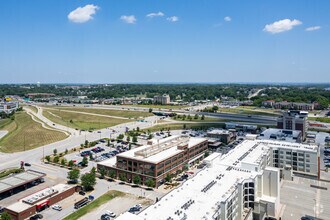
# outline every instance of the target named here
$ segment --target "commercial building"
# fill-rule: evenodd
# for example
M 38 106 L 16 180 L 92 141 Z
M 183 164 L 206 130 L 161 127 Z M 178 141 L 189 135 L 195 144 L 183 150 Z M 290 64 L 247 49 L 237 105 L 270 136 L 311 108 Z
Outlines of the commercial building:
M 207 165 L 204 169 L 162 198 L 160 201 L 149 207 L 137 215 L 126 213 L 116 219 L 121 220 L 127 219 L 134 220 L 156 220 L 165 219 L 170 220 L 193 219 L 218 219 L 225 220 L 229 219 L 242 220 L 261 220 L 268 216 L 279 218 L 280 207 L 280 177 L 289 179 L 291 178 L 282 175 L 291 172 L 285 172 L 290 169 L 289 163 L 293 166 L 295 159 L 293 159 L 296 152 L 298 158 L 305 158 L 302 162 L 304 166 L 309 165 L 309 170 L 301 170 L 297 169 L 297 172 L 306 173 L 313 175 L 317 173 L 317 167 L 318 147 L 314 145 L 309 145 L 279 141 L 251 140 L 245 140 L 235 148 L 224 155 L 218 154 L 212 154 L 204 160 Z M 288 158 L 282 171 L 282 164 L 278 166 L 277 155 L 290 155 L 286 153 L 290 151 L 291 159 Z
M 0 102 L 0 112 L 3 112 L 7 113 L 7 114 L 17 110 L 19 106 L 19 103 L 17 102 Z
M 314 103 L 304 103 L 290 102 L 285 101 L 281 102 L 275 102 L 273 105 L 274 108 L 279 109 L 284 109 L 282 108 L 288 109 L 301 110 L 310 111 L 314 110 Z
M 236 136 L 235 133 L 227 130 L 219 129 L 214 129 L 214 130 L 207 132 L 207 137 L 216 139 L 220 141 L 225 144 L 227 144 L 235 140 Z
M 153 98 L 154 103 L 159 104 L 166 105 L 170 104 L 170 96 L 165 94 L 161 96 L 154 96 L 154 100 Z
M 27 171 L 5 178 L 1 179 L 0 182 L 0 199 L 10 196 L 17 192 L 19 192 L 28 188 L 28 185 L 32 183 L 33 181 L 37 181 L 46 176 L 46 175 L 47 174 L 36 171 L 31 170 L 27 170 Z
M 158 141 L 149 142 L 148 145 L 142 146 L 119 154 L 115 157 L 101 162 L 96 165 L 98 169 L 105 168 L 107 171 L 114 170 L 116 174 L 116 178 L 122 179 L 124 178 L 129 182 L 133 181 L 134 176 L 140 176 L 143 185 L 148 179 L 152 179 L 155 183 L 157 188 L 162 183 L 168 174 L 174 174 L 178 171 L 182 171 L 184 167 L 201 160 L 204 158 L 204 154 L 207 149 L 207 139 L 203 138 L 191 138 L 187 136 L 172 136 Z
M 21 199 L 17 202 L 9 206 L 4 208 L 4 211 L 11 215 L 13 220 L 21 220 L 25 219 L 46 208 L 72 195 L 75 191 L 75 186 L 72 186 L 64 184 L 59 184 L 52 187 L 47 188 Z
M 225 123 L 225 128 L 228 129 L 234 129 L 238 131 L 242 131 L 247 132 L 256 133 L 257 127 L 258 126 L 252 125 L 247 125 L 235 123 L 227 122 L 229 123 Z
M 265 130 L 259 135 L 258 139 L 269 140 L 280 140 L 289 142 L 300 143 L 302 142 L 302 132 L 298 130 L 292 130 L 280 129 L 270 128 Z
M 289 110 L 285 112 L 284 112 L 282 116 L 280 116 L 277 120 L 277 127 L 278 129 L 293 130 L 297 130 L 301 131 L 303 140 L 305 139 L 305 135 L 308 128 L 307 118 L 308 116 L 308 112 L 305 111 Z

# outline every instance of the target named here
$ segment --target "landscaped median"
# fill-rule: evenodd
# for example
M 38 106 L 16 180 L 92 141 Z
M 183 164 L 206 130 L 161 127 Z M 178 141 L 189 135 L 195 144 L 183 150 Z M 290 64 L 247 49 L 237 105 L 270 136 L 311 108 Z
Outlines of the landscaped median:
M 11 174 L 15 174 L 23 172 L 25 170 L 23 170 L 19 168 L 9 168 L 11 169 L 7 169 L 0 171 L 0 179 L 5 177 Z
M 105 194 L 91 202 L 87 205 L 79 209 L 75 212 L 71 214 L 64 218 L 64 220 L 75 220 L 80 218 L 86 214 L 92 211 L 100 206 L 117 197 L 121 197 L 125 195 L 125 193 L 118 191 L 114 190 L 110 190 Z

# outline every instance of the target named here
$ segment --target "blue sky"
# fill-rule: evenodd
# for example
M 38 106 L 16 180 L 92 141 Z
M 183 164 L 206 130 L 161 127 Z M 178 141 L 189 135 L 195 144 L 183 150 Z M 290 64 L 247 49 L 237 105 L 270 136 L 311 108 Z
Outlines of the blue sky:
M 0 9 L 0 69 L 1 83 L 83 83 L 181 82 L 330 82 L 330 1 L 294 0 L 137 0 L 3 0 Z

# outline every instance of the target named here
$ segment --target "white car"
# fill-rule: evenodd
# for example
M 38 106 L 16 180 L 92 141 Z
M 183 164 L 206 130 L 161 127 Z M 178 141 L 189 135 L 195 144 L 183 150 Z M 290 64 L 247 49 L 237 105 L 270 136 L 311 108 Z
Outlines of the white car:
M 134 206 L 137 208 L 140 209 L 142 208 L 142 205 L 140 204 L 138 204 Z
M 106 214 L 110 216 L 111 218 L 115 218 L 116 216 L 116 214 L 115 213 L 108 210 L 106 210 L 105 213 Z
M 56 204 L 57 205 L 53 205 L 52 208 L 53 209 L 59 211 L 63 210 L 62 209 L 62 207 L 61 206 Z

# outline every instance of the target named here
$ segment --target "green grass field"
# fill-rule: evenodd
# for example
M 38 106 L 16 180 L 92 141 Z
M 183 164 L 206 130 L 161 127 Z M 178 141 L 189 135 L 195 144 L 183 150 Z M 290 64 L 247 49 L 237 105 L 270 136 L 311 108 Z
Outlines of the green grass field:
M 35 113 L 37 113 L 38 112 L 37 107 L 33 106 L 25 106 L 30 109 Z
M 0 130 L 7 130 L 8 134 L 0 140 L 0 151 L 5 152 L 15 152 L 32 149 L 41 146 L 48 144 L 65 139 L 68 136 L 62 132 L 51 130 L 46 129 L 42 127 L 42 125 L 32 120 L 32 118 L 25 112 L 16 112 L 15 115 L 15 120 L 7 119 L 3 121 L 1 119 Z
M 330 123 L 330 118 L 328 117 L 310 117 L 307 119 L 317 121 L 325 123 Z
M 76 220 L 80 218 L 86 214 L 92 211 L 102 205 L 108 202 L 116 197 L 124 196 L 125 194 L 125 193 L 118 191 L 112 190 L 110 191 L 96 199 L 87 205 L 81 208 L 80 209 L 64 218 L 63 220 Z
M 123 119 L 111 118 L 93 115 L 82 114 L 70 112 L 61 111 L 60 109 L 44 109 L 43 111 L 43 115 L 55 123 L 59 124 L 73 128 L 76 128 L 82 130 L 91 130 L 100 129 L 113 126 L 120 124 L 125 123 L 132 121 L 133 120 Z
M 19 168 L 13 168 L 11 169 L 7 169 L 0 172 L 0 179 L 3 178 L 4 178 L 11 174 L 15 174 L 23 172 L 23 170 Z
M 85 108 L 63 107 L 57 107 L 53 109 L 60 109 L 73 111 L 91 113 L 105 115 L 121 117 L 130 118 L 135 118 L 152 116 L 154 114 L 147 112 L 132 111 L 124 110 L 117 110 L 105 109 L 89 108 Z

